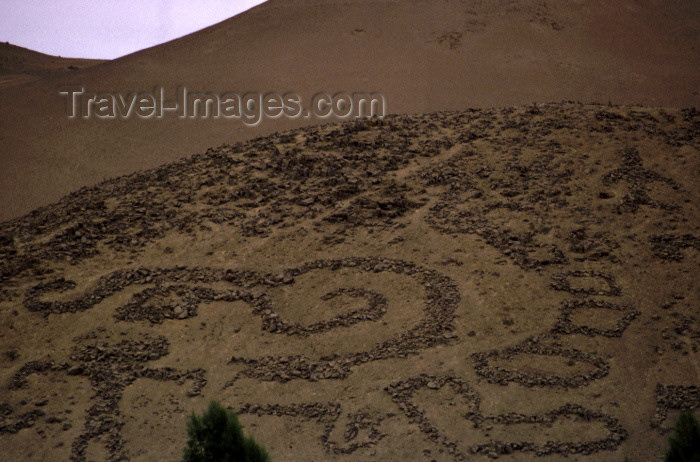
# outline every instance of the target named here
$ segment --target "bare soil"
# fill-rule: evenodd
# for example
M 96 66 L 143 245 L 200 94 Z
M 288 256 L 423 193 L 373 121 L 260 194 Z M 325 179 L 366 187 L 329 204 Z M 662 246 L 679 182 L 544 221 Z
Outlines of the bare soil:
M 214 148 L 190 158 L 78 190 L 55 203 L 0 225 L 0 446 L 6 460 L 177 460 L 185 442 L 185 418 L 215 398 L 239 413 L 245 427 L 278 461 L 349 460 L 423 461 L 486 460 L 651 461 L 662 457 L 669 427 L 680 410 L 700 407 L 699 222 L 700 113 L 694 110 L 560 103 L 403 116 L 299 129 Z

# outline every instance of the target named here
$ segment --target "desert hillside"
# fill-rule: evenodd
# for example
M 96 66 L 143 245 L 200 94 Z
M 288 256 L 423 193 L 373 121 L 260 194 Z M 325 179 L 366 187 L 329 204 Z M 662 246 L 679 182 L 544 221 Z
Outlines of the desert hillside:
M 62 85 L 82 85 L 89 92 L 133 93 L 152 90 L 157 85 L 175 93 L 177 86 L 209 92 L 297 92 L 307 101 L 317 92 L 381 92 L 385 97 L 389 113 L 422 113 L 478 107 L 501 107 L 539 102 L 572 101 L 676 107 L 697 106 L 700 101 L 700 2 L 683 0 L 547 1 L 537 0 L 461 1 L 453 0 L 272 0 L 245 13 L 186 37 L 103 64 L 28 83 L 0 88 L 0 172 L 1 220 L 17 217 L 56 200 L 80 187 L 93 185 L 104 179 L 157 166 L 222 144 L 248 140 L 260 135 L 322 122 L 311 118 L 266 120 L 254 129 L 232 120 L 181 120 L 171 116 L 160 120 L 71 120 L 66 117 L 64 99 L 57 93 Z
M 0 91 L 5 91 L 9 88 L 18 85 L 48 78 L 70 79 L 72 72 L 104 62 L 103 60 L 98 60 L 56 57 L 44 54 L 5 42 L 0 42 Z
M 274 461 L 483 461 L 497 458 L 514 461 L 660 461 L 668 431 L 680 410 L 700 407 L 700 318 L 698 314 L 700 113 L 693 110 L 559 103 L 398 116 L 280 132 L 241 143 L 225 144 L 183 160 L 81 189 L 55 203 L 0 226 L 0 445 L 7 460 L 177 460 L 183 446 L 186 415 L 216 398 L 240 413 L 245 429 L 270 450 Z M 138 153 L 163 158 L 147 144 Z M 536 22 L 550 34 L 562 33 L 548 23 Z M 132 142 L 109 136 L 106 146 Z M 380 33 L 365 23 L 367 34 Z

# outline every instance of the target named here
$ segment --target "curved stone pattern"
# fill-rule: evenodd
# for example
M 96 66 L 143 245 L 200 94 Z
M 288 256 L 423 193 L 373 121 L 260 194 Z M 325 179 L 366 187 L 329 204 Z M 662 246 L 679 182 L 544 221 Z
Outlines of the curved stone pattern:
M 476 372 L 490 382 L 495 384 L 506 385 L 511 381 L 527 387 L 539 386 L 573 388 L 580 387 L 607 375 L 610 369 L 609 364 L 594 353 L 586 352 L 571 348 L 565 348 L 551 342 L 551 335 L 541 335 L 526 340 L 518 344 L 501 349 L 472 355 Z M 577 363 L 582 363 L 594 368 L 591 372 L 566 376 L 542 372 L 527 372 L 493 365 L 492 362 L 496 360 L 511 360 L 521 355 L 539 355 L 547 357 L 559 357 L 567 360 L 569 365 L 573 366 Z
M 373 458 L 372 453 L 393 454 L 406 444 L 406 435 L 387 410 L 371 415 L 357 405 L 371 387 L 384 387 L 410 365 L 408 377 L 440 367 L 441 354 L 468 359 L 479 377 L 493 384 L 553 388 L 570 403 L 539 415 L 482 415 L 479 396 L 459 377 L 420 375 L 387 388 L 399 407 L 440 447 L 459 459 L 473 452 L 491 457 L 516 452 L 583 455 L 616 448 L 626 434 L 615 419 L 572 403 L 578 402 L 596 410 L 601 403 L 579 389 L 598 379 L 613 391 L 627 385 L 609 367 L 630 361 L 635 348 L 616 348 L 615 341 L 649 345 L 652 357 L 634 357 L 635 371 L 664 384 L 658 365 L 694 359 L 699 349 L 693 270 L 698 247 L 697 199 L 692 176 L 700 149 L 700 111 L 560 103 L 364 120 L 279 133 L 233 146 L 224 145 L 188 159 L 79 190 L 56 203 L 0 226 L 0 337 L 8 340 L 0 361 L 14 377 L 0 404 L 0 437 L 11 440 L 58 425 L 48 406 L 25 407 L 18 396 L 30 395 L 33 374 L 68 375 L 94 391 L 94 399 L 80 398 L 89 412 L 71 448 L 73 460 L 85 460 L 87 444 L 103 444 L 113 461 L 134 456 L 121 434 L 124 421 L 118 409 L 123 389 L 141 377 L 183 383 L 196 395 L 205 384 L 205 369 L 178 370 L 145 366 L 167 355 L 169 339 L 173 351 L 182 351 L 181 338 L 210 346 L 231 339 L 247 349 L 228 360 L 204 358 L 210 384 L 251 378 L 250 401 L 273 404 L 244 404 L 239 412 L 320 421 L 325 429 L 314 437 L 332 458 Z M 465 422 L 475 426 L 504 425 L 502 434 L 517 433 L 516 425 L 558 425 L 562 419 L 591 421 L 607 428 L 610 435 L 596 442 L 472 441 L 465 454 L 422 414 L 412 390 L 445 392 L 445 386 L 467 400 Z M 669 409 L 698 409 L 695 385 L 658 385 L 656 393 L 657 412 L 652 418 L 645 405 L 628 412 L 632 445 L 646 454 L 654 452 L 639 421 L 661 428 Z M 498 317 L 512 306 L 541 298 L 549 303 L 550 326 L 515 308 L 500 325 Z M 272 390 L 324 391 L 305 404 L 277 403 Z M 205 317 L 229 308 L 249 321 L 241 332 Z M 312 290 L 329 287 L 312 302 L 319 312 L 304 312 L 308 281 Z M 256 266 L 262 256 L 286 269 L 267 274 Z M 76 319 L 76 327 L 95 336 L 74 339 L 66 324 Z M 692 373 L 680 368 L 673 373 L 679 383 L 694 383 Z M 460 308 L 460 289 L 469 291 L 474 305 Z M 170 261 L 203 261 L 203 266 L 171 266 Z M 249 270 L 221 268 L 240 258 Z M 145 328 L 171 337 L 139 337 Z M 44 335 L 51 337 L 52 356 L 45 356 Z M 397 294 L 396 280 L 416 295 Z M 81 278 L 105 274 L 86 288 Z M 344 282 L 344 275 L 357 273 L 359 282 Z M 62 423 L 77 429 L 75 414 Z M 634 406 L 633 398 L 623 398 L 620 406 Z M 361 342 L 344 341 L 360 331 Z M 641 318 L 645 328 L 627 329 Z M 475 313 L 492 318 L 470 322 Z M 469 338 L 459 338 L 456 328 L 469 332 Z M 415 353 L 445 345 L 424 355 Z
M 424 317 L 413 327 L 397 336 L 374 346 L 369 350 L 347 354 L 341 354 L 315 359 L 299 355 L 263 357 L 259 359 L 231 358 L 230 363 L 244 365 L 245 369 L 237 375 L 268 381 L 278 381 L 285 382 L 292 379 L 318 380 L 343 378 L 350 374 L 352 367 L 372 361 L 397 357 L 406 357 L 426 348 L 453 341 L 456 337 L 453 331 L 454 312 L 460 300 L 460 296 L 455 284 L 451 279 L 436 272 L 402 260 L 394 260 L 382 258 L 348 258 L 335 260 L 321 260 L 309 263 L 297 269 L 287 270 L 288 275 L 297 276 L 313 269 L 324 269 L 337 270 L 343 268 L 355 268 L 374 273 L 388 272 L 406 275 L 424 289 L 423 311 Z
M 70 460 L 77 462 L 86 461 L 85 452 L 89 443 L 96 440 L 101 440 L 113 461 L 128 459 L 124 451 L 125 441 L 120 433 L 124 422 L 119 406 L 124 389 L 139 378 L 146 378 L 162 381 L 173 381 L 183 385 L 187 381 L 192 381 L 192 388 L 188 393 L 189 397 L 198 395 L 206 384 L 203 370 L 179 371 L 169 367 L 159 368 L 146 368 L 146 363 L 168 355 L 168 341 L 163 337 L 151 338 L 147 337 L 141 341 L 125 340 L 114 344 L 96 343 L 76 347 L 68 362 L 57 364 L 53 360 L 28 362 L 15 373 L 9 386 L 9 390 L 27 387 L 27 379 L 30 375 L 57 372 L 69 375 L 87 377 L 95 394 L 92 399 L 92 406 L 88 409 L 81 434 L 72 442 Z M 33 426 L 40 415 L 28 416 L 24 414 L 17 417 L 15 422 L 9 425 L 3 425 L 7 431 L 14 432 L 18 429 Z
M 264 405 L 248 403 L 241 406 L 235 411 L 239 414 L 252 414 L 260 416 L 292 417 L 323 424 L 323 430 L 319 438 L 325 450 L 336 455 L 346 455 L 354 453 L 358 449 L 372 447 L 387 435 L 378 430 L 383 418 L 382 416 L 374 416 L 361 412 L 347 414 L 346 424 L 343 430 L 343 442 L 335 441 L 330 437 L 343 414 L 341 405 L 337 403 L 308 403 L 287 405 L 273 404 Z M 362 431 L 366 436 L 363 441 L 358 436 Z
M 365 351 L 317 359 L 302 356 L 266 357 L 258 359 L 232 357 L 231 362 L 245 364 L 244 375 L 264 380 L 286 381 L 295 378 L 314 380 L 346 377 L 352 367 L 371 361 L 395 357 L 404 357 L 435 345 L 447 343 L 452 339 L 454 312 L 460 300 L 460 295 L 453 281 L 449 278 L 406 261 L 374 257 L 323 260 L 312 261 L 296 268 L 286 269 L 277 276 L 252 272 L 205 268 L 140 269 L 117 271 L 100 279 L 93 289 L 73 300 L 56 302 L 43 301 L 41 297 L 50 292 L 60 292 L 75 287 L 75 282 L 59 279 L 37 285 L 27 290 L 24 303 L 28 310 L 46 314 L 82 311 L 91 308 L 108 297 L 132 285 L 155 284 L 156 288 L 147 288 L 135 294 L 129 302 L 116 310 L 115 318 L 124 321 L 147 320 L 157 323 L 167 319 L 185 319 L 196 315 L 198 304 L 218 301 L 229 302 L 244 301 L 252 307 L 253 313 L 262 319 L 262 329 L 270 333 L 297 336 L 306 336 L 342 327 L 347 327 L 362 321 L 376 321 L 382 317 L 387 308 L 385 296 L 370 291 L 353 288 L 342 288 L 322 296 L 325 301 L 343 294 L 366 299 L 368 307 L 340 314 L 328 320 L 305 326 L 289 323 L 280 317 L 267 294 L 255 294 L 254 287 L 272 288 L 294 283 L 294 279 L 311 271 L 322 270 L 336 271 L 345 268 L 380 274 L 386 272 L 404 275 L 414 280 L 424 290 L 423 317 L 410 329 Z M 154 295 L 166 295 L 177 293 L 184 301 L 178 313 L 171 304 L 152 306 L 147 303 Z M 198 284 L 226 281 L 238 288 L 229 290 L 215 290 Z
M 633 320 L 639 316 L 640 312 L 632 308 L 603 301 L 589 299 L 587 300 L 566 300 L 561 303 L 560 315 L 552 328 L 512 346 L 472 354 L 476 373 L 492 383 L 503 385 L 513 382 L 528 387 L 532 386 L 575 388 L 583 386 L 594 380 L 601 379 L 608 374 L 610 367 L 608 363 L 593 352 L 585 352 L 572 348 L 565 348 L 556 342 L 563 335 L 583 334 L 590 337 L 601 336 L 611 338 L 620 337 Z M 534 355 L 566 359 L 568 367 L 581 363 L 594 368 L 591 372 L 566 376 L 540 371 L 522 371 L 515 368 L 506 368 L 492 364 L 498 360 L 511 360 L 523 355 Z M 571 317 L 577 310 L 604 310 L 619 312 L 620 316 L 613 327 L 605 329 L 584 325 L 574 324 Z M 613 276 L 603 275 L 603 279 L 609 284 L 612 289 L 616 289 Z M 601 276 L 599 272 L 575 272 L 574 275 Z M 588 295 L 590 291 L 574 292 Z M 620 295 L 620 290 L 614 290 L 615 295 Z M 570 287 L 567 282 L 566 287 Z
M 172 316 L 172 307 L 164 305 L 150 307 L 145 303 L 156 295 L 166 295 L 174 291 L 183 298 L 188 310 L 195 314 L 197 305 L 202 301 L 212 301 L 216 300 L 235 301 L 241 300 L 243 296 L 240 291 L 227 292 L 217 291 L 200 286 L 192 286 L 184 284 L 196 284 L 213 283 L 223 281 L 230 282 L 234 287 L 264 283 L 263 276 L 256 273 L 206 268 L 188 268 L 180 266 L 175 268 L 142 268 L 116 271 L 100 278 L 96 285 L 89 291 L 69 301 L 43 301 L 41 297 L 50 292 L 64 292 L 76 287 L 75 281 L 58 278 L 30 287 L 25 294 L 24 305 L 27 310 L 46 314 L 73 313 L 90 309 L 107 298 L 133 285 L 155 284 L 156 288 L 148 288 L 134 295 L 128 303 L 118 309 L 115 315 L 117 319 L 126 321 L 147 320 L 155 323 Z M 276 282 L 272 277 L 269 282 L 274 285 Z M 164 285 L 167 283 L 176 283 L 173 285 Z
M 582 334 L 588 336 L 620 337 L 628 326 L 641 314 L 638 310 L 628 307 L 603 301 L 593 300 L 577 301 L 563 301 L 561 309 L 561 314 L 555 326 L 553 327 L 552 332 L 558 334 Z M 607 329 L 603 329 L 580 324 L 575 324 L 570 317 L 579 310 L 609 310 L 615 313 L 619 313 L 619 317 L 614 327 Z
M 545 413 L 528 415 L 513 413 L 498 415 L 485 415 L 480 411 L 481 397 L 466 382 L 458 378 L 447 376 L 432 376 L 423 374 L 404 381 L 393 383 L 386 388 L 392 399 L 412 423 L 417 424 L 426 437 L 445 448 L 457 460 L 466 460 L 469 454 L 481 454 L 493 457 L 521 452 L 532 452 L 539 456 L 554 454 L 566 455 L 573 454 L 592 454 L 597 452 L 615 450 L 629 435 L 617 419 L 612 416 L 587 409 L 579 405 L 570 403 Z M 484 442 L 474 442 L 469 445 L 468 453 L 462 452 L 457 443 L 446 436 L 445 429 L 438 428 L 426 415 L 425 411 L 415 403 L 415 394 L 421 390 L 436 391 L 444 387 L 449 387 L 467 402 L 467 407 L 460 411 L 464 419 L 478 429 L 486 426 L 523 424 L 551 426 L 557 419 L 564 417 L 577 417 L 580 425 L 584 426 L 595 423 L 603 423 L 608 433 L 607 437 L 597 440 L 580 442 L 566 441 L 550 441 L 545 444 L 537 444 L 531 441 L 495 441 L 484 435 Z
M 597 271 L 586 271 L 576 270 L 553 274 L 551 287 L 556 290 L 565 291 L 577 295 L 617 296 L 621 294 L 621 289 L 616 283 L 613 275 Z M 571 284 L 577 278 L 594 278 L 602 281 L 609 287 L 606 289 L 601 289 L 594 287 L 576 287 Z

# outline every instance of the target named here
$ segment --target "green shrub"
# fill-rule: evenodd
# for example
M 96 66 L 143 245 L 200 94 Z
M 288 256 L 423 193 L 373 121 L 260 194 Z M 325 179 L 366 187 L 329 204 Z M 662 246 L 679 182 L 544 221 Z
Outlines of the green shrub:
M 700 424 L 691 411 L 684 411 L 679 417 L 676 423 L 673 433 L 669 439 L 669 448 L 666 454 L 665 462 L 700 462 Z
M 269 457 L 266 451 L 251 438 L 243 435 L 242 428 L 236 415 L 222 406 L 216 401 L 211 401 L 206 412 L 201 417 L 193 413 L 189 418 L 187 424 L 187 431 L 189 438 L 183 456 L 183 462 L 269 462 Z

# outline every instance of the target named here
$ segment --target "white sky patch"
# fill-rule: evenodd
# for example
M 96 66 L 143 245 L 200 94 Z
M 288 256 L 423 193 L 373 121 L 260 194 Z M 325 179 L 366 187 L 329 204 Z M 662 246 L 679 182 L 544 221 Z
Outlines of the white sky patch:
M 263 0 L 94 0 L 0 0 L 0 41 L 14 44 L 47 54 L 67 57 L 112 59 L 183 36 L 227 19 L 264 2 Z

